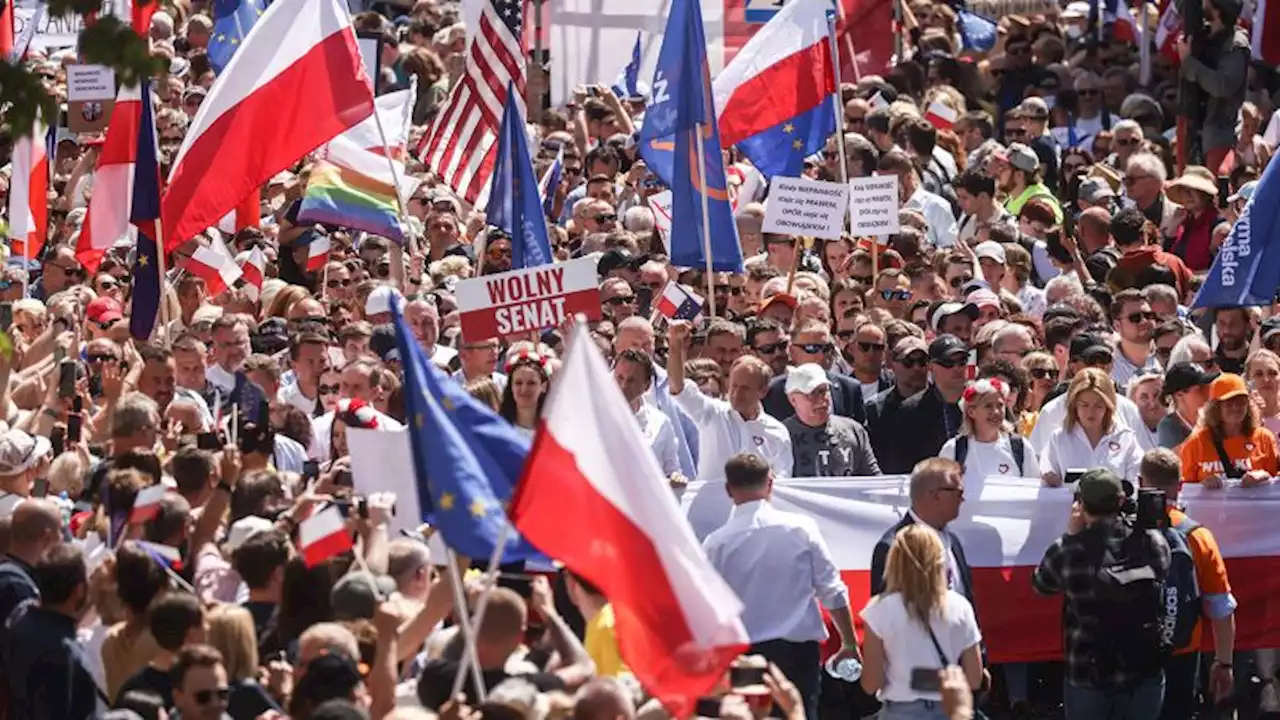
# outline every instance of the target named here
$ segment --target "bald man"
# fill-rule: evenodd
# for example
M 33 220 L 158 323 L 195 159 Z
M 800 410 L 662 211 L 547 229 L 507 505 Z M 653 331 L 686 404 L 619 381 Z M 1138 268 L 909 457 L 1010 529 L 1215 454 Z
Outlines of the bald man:
M 670 398 L 666 369 L 653 362 L 653 379 L 650 389 L 643 395 L 643 401 L 661 411 L 667 418 L 676 434 L 680 472 L 689 479 L 697 476 L 697 426 Z M 618 323 L 613 350 L 616 355 L 627 349 L 634 349 L 643 353 L 652 360 L 655 350 L 655 332 L 648 319 L 641 316 L 631 316 Z
M 15 507 L 10 523 L 8 550 L 0 561 L 0 651 L 6 641 L 6 624 L 11 614 L 22 604 L 35 601 L 40 597 L 33 575 L 33 568 L 43 554 L 61 541 L 61 514 L 56 505 L 47 500 L 27 498 Z M 0 667 L 0 677 L 5 675 L 4 667 Z M 0 664 L 4 654 L 0 652 Z
M 1117 264 L 1121 253 L 1114 243 L 1110 235 L 1111 212 L 1102 207 L 1091 207 L 1082 212 L 1077 222 L 1077 243 L 1091 277 L 1097 282 L 1105 282 L 1106 276 Z
M 596 678 L 581 687 L 576 694 L 573 715 L 574 720 L 632 720 L 635 716 L 634 704 L 626 689 L 615 678 Z

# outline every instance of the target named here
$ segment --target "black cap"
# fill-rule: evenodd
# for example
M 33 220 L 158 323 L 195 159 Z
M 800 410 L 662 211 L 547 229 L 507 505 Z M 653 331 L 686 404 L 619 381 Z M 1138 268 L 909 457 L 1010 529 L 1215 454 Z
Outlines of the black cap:
M 251 337 L 251 348 L 254 353 L 266 354 L 270 355 L 281 351 L 288 347 L 289 339 L 285 321 L 281 318 L 273 317 L 263 321 Z
M 1198 364 L 1187 362 L 1179 362 L 1171 365 L 1165 373 L 1162 389 L 1163 394 L 1168 396 L 1184 390 L 1199 386 L 1208 386 L 1221 374 L 1217 372 L 1211 373 L 1206 372 Z
M 635 255 L 625 248 L 617 247 L 604 252 L 598 262 L 597 271 L 599 276 L 604 277 L 614 270 L 622 268 L 636 269 L 649 259 L 649 255 Z
M 338 648 L 332 648 L 312 660 L 307 664 L 305 673 L 294 689 L 294 698 L 306 698 L 314 706 L 331 699 L 348 697 L 363 681 L 360 671 L 354 660 L 348 657 L 344 651 Z
M 1069 361 L 1091 361 L 1095 359 L 1100 359 L 1104 356 L 1109 360 L 1114 357 L 1114 351 L 1097 333 L 1083 332 L 1078 334 L 1071 340 L 1069 352 Z
M 1103 468 L 1094 468 L 1083 473 L 1076 484 L 1076 495 L 1082 502 L 1095 507 L 1105 507 L 1113 503 L 1118 508 L 1121 499 L 1127 494 L 1122 480 L 1113 471 Z
M 1270 336 L 1280 331 L 1280 316 L 1273 316 L 1266 319 L 1261 323 L 1260 330 L 1260 339 L 1264 341 Z
M 931 361 L 939 361 L 946 360 L 957 354 L 968 356 L 969 347 L 960 339 L 953 335 L 944 333 L 936 337 L 929 346 L 928 353 Z
M 373 327 L 370 342 L 370 350 L 376 354 L 383 362 L 388 362 L 388 355 L 394 351 L 398 358 L 398 350 L 394 326 L 390 323 L 383 323 Z

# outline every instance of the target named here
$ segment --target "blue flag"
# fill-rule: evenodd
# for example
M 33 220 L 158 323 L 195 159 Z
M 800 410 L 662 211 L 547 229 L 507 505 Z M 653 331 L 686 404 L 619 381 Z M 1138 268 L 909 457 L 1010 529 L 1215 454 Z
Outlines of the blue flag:
M 564 165 L 564 150 L 562 145 L 555 158 L 544 174 L 539 183 L 539 192 L 542 198 L 543 209 L 546 216 L 551 218 L 554 207 L 556 191 L 561 183 Z
M 133 278 L 132 309 L 130 319 L 130 332 L 135 339 L 144 340 L 149 339 L 155 327 L 161 296 L 161 282 L 158 258 L 160 244 L 157 231 L 160 214 L 160 173 L 158 161 L 158 145 L 148 81 L 142 80 L 140 91 L 143 102 L 135 103 L 139 113 L 137 149 L 131 203 L 130 223 L 137 229 L 136 257 Z
M 207 46 L 208 59 L 216 72 L 220 74 L 226 66 L 267 7 L 267 0 L 214 0 L 212 10 L 214 18 L 212 33 Z
M 638 88 L 641 59 L 641 36 L 638 31 L 637 34 L 630 61 L 622 70 L 612 86 L 612 91 L 617 98 L 624 100 L 643 96 Z
M 403 391 L 414 470 L 422 519 L 441 531 L 447 545 L 459 553 L 477 559 L 490 557 L 503 527 L 510 526 L 505 507 L 522 472 L 531 444 L 510 423 L 471 397 L 469 393 L 430 362 L 403 317 L 398 303 L 391 303 L 397 343 L 404 372 Z M 506 537 L 504 563 L 540 557 L 512 528 Z
M 706 41 L 698 0 L 673 0 L 652 85 L 651 97 L 640 134 L 639 153 L 649 167 L 672 191 L 673 226 L 669 236 L 672 265 L 703 269 L 706 265 L 703 205 L 704 193 L 709 204 L 711 265 L 715 271 L 742 272 L 742 256 L 729 199 L 706 54 Z M 698 132 L 702 139 L 706 176 L 702 178 L 697 153 Z
M 1269 163 L 1245 208 L 1218 252 L 1201 288 L 1192 302 L 1192 308 L 1210 308 L 1271 305 L 1280 285 L 1280 244 L 1275 241 L 1280 228 L 1280 164 Z
M 513 86 L 508 85 L 487 211 L 487 223 L 503 230 L 511 236 L 512 252 L 512 270 L 551 263 L 553 259 L 547 235 L 546 220 L 542 199 L 539 194 L 539 184 L 535 178 L 528 148 L 526 125 L 518 107 L 518 97 Z
M 997 38 L 997 23 L 986 17 L 961 8 L 958 12 L 958 28 L 962 41 L 963 49 L 968 50 L 989 51 L 995 46 Z

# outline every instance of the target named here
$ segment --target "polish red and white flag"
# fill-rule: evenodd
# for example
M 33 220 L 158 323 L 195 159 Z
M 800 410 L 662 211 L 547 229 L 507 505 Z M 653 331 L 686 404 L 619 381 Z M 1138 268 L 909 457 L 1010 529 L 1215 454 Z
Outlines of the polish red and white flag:
M 373 90 L 360 54 L 348 11 L 340 0 L 276 0 L 257 21 L 201 105 L 174 160 L 161 205 L 166 252 L 170 252 L 208 228 L 214 227 L 252 193 L 307 154 L 371 115 L 374 108 Z
M 46 144 L 47 128 L 42 119 L 37 118 L 29 133 L 18 138 L 13 146 L 11 176 L 8 201 L 9 235 L 11 239 L 10 251 L 13 257 L 36 258 L 39 254 L 47 237 L 49 172 L 49 162 Z
M 677 717 L 689 717 L 698 698 L 719 681 L 732 660 L 750 645 L 741 618 L 743 603 L 712 566 L 683 516 L 626 400 L 617 387 L 604 360 L 584 330 L 575 333 L 540 423 L 510 514 L 516 527 L 533 545 L 601 589 L 614 608 L 618 641 L 625 661 L 641 684 Z
M 266 257 L 260 247 L 255 247 L 250 251 L 243 251 L 235 259 L 250 292 L 251 300 L 258 301 L 265 277 Z
M 330 505 L 299 524 L 299 541 L 305 563 L 309 567 L 315 567 L 326 560 L 353 548 L 353 541 L 346 527 L 345 522 L 337 507 Z
M 241 268 L 223 240 L 221 234 L 216 231 L 210 231 L 211 241 L 206 245 L 202 244 L 192 253 L 185 266 L 185 271 L 204 279 L 208 297 L 215 298 L 236 282 L 242 275 Z
M 115 243 L 130 232 L 134 176 L 142 111 L 140 88 L 134 84 L 119 89 L 94 172 L 93 192 L 90 198 L 77 243 L 76 256 L 91 277 L 95 274 L 103 256 Z

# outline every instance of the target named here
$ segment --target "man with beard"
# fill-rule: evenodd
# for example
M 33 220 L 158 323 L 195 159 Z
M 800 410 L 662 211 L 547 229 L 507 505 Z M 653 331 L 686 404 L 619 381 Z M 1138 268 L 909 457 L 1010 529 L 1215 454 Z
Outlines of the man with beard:
M 1245 362 L 1249 351 L 1249 346 L 1254 330 L 1254 319 L 1249 307 L 1219 308 L 1215 314 L 1215 327 L 1219 338 L 1215 356 L 1220 371 L 1243 375 Z
M 864 404 L 871 401 L 876 395 L 892 386 L 893 382 L 892 375 L 884 366 L 887 337 L 884 329 L 871 322 L 864 322 L 851 331 L 846 324 L 850 319 L 849 315 L 857 315 L 856 311 L 846 311 L 846 318 L 842 318 L 840 329 L 837 334 L 844 358 L 850 363 L 853 379 L 859 384 Z
M 1114 297 L 1110 308 L 1112 323 L 1119 337 L 1111 372 L 1112 377 L 1123 392 L 1134 377 L 1147 371 L 1158 373 L 1161 367 L 1152 349 L 1151 341 L 1157 317 L 1140 290 L 1130 288 L 1117 293 Z

